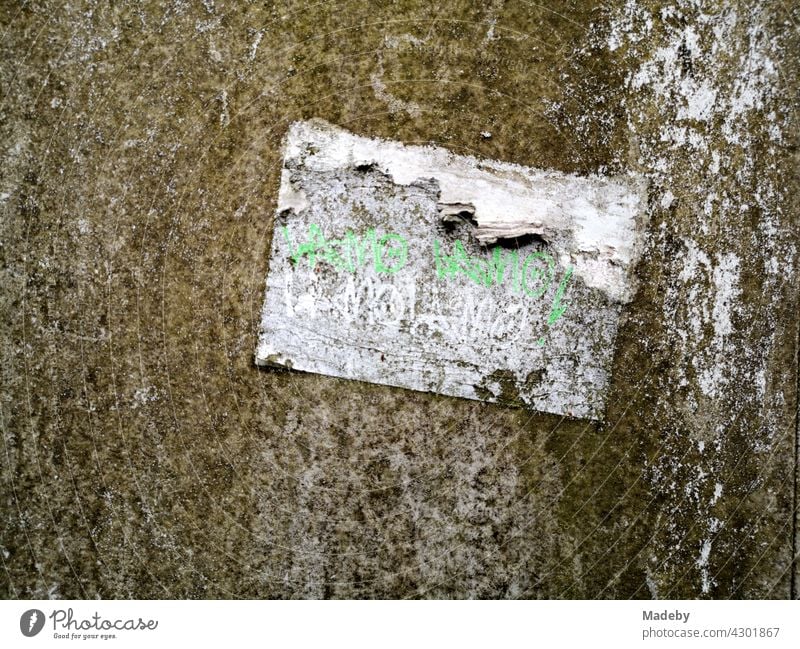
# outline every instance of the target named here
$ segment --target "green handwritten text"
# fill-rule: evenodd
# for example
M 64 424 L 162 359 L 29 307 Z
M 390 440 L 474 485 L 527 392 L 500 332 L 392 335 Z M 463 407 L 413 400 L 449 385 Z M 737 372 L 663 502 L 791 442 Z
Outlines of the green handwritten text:
M 400 234 L 389 233 L 378 236 L 374 229 L 370 229 L 361 237 L 348 230 L 342 239 L 327 239 L 317 224 L 309 225 L 307 240 L 295 247 L 286 227 L 282 228 L 283 234 L 290 251 L 290 258 L 295 265 L 305 257 L 308 261 L 310 268 L 314 268 L 319 260 L 326 262 L 338 270 L 353 272 L 367 264 L 368 252 L 372 260 L 374 271 L 383 274 L 394 274 L 406 265 L 408 257 L 408 243 Z
M 479 286 L 490 287 L 510 284 L 513 292 L 538 299 L 549 290 L 553 282 L 556 264 L 552 256 L 542 251 L 534 251 L 521 258 L 518 250 L 508 250 L 498 246 L 491 248 L 488 256 L 470 256 L 461 240 L 455 241 L 448 252 L 439 240 L 433 240 L 433 253 L 437 279 L 448 281 L 462 275 Z M 395 232 L 378 235 L 372 227 L 360 236 L 348 230 L 341 239 L 327 239 L 318 224 L 310 224 L 306 240 L 295 246 L 286 226 L 281 229 L 290 252 L 289 256 L 293 264 L 298 264 L 305 258 L 312 269 L 322 260 L 336 269 L 353 273 L 371 262 L 375 272 L 381 274 L 395 274 L 407 264 L 409 248 L 407 240 Z M 555 291 L 547 321 L 548 326 L 555 324 L 569 305 L 563 303 L 564 294 L 574 269 L 569 266 Z M 538 343 L 543 345 L 544 339 L 539 337 Z
M 465 276 L 477 284 L 484 286 L 500 285 L 510 280 L 514 292 L 522 292 L 534 298 L 543 295 L 551 285 L 554 273 L 555 263 L 552 257 L 546 253 L 539 251 L 529 253 L 520 264 L 518 251 L 508 251 L 498 246 L 491 249 L 491 256 L 487 258 L 476 257 L 468 255 L 462 241 L 456 240 L 450 254 L 444 254 L 440 241 L 434 240 L 434 255 L 437 277 L 441 279 L 448 279 L 460 274 Z

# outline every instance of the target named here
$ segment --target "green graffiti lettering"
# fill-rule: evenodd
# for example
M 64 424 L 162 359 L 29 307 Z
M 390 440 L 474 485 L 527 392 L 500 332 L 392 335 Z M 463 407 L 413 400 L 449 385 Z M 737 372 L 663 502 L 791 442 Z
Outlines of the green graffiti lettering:
M 350 270 L 350 263 L 342 257 L 340 253 L 336 250 L 335 246 L 341 246 L 343 242 L 342 240 L 331 240 L 325 242 L 323 249 L 322 258 L 333 266 L 338 270 Z
M 552 281 L 555 265 L 553 258 L 549 255 L 540 251 L 529 254 L 523 263 L 521 271 L 522 287 L 524 292 L 531 297 L 538 297 L 544 294 L 549 287 Z M 531 275 L 531 283 L 535 286 L 538 281 L 542 276 L 546 277 L 539 287 L 532 291 L 528 286 L 529 264 L 539 259 L 545 260 L 548 269 L 544 270 L 537 266 L 533 267 Z
M 566 309 L 568 305 L 561 306 L 561 301 L 566 289 L 566 286 L 573 273 L 573 268 L 571 265 L 566 272 L 556 291 L 553 301 L 551 311 L 547 320 L 547 324 L 551 326 L 559 319 Z
M 464 275 L 477 284 L 485 286 L 491 286 L 493 277 L 490 263 L 483 259 L 469 256 L 461 240 L 456 240 L 453 247 L 453 253 L 449 255 L 442 254 L 440 241 L 434 240 L 434 256 L 436 265 L 437 277 L 441 279 L 450 277 L 459 273 Z
M 533 252 L 521 260 L 518 251 L 506 251 L 500 246 L 494 246 L 486 257 L 470 256 L 462 241 L 455 240 L 450 254 L 444 253 L 440 240 L 434 240 L 433 247 L 436 275 L 438 279 L 445 280 L 461 274 L 480 286 L 502 285 L 511 279 L 511 287 L 514 293 L 522 292 L 529 297 L 537 298 L 545 294 L 552 284 L 555 271 L 555 262 L 552 256 L 542 251 Z M 405 267 L 408 261 L 409 245 L 404 237 L 395 233 L 378 234 L 371 227 L 364 235 L 358 236 L 348 229 L 342 239 L 327 240 L 318 225 L 310 224 L 306 241 L 295 247 L 287 227 L 282 227 L 282 233 L 289 250 L 289 257 L 295 265 L 305 256 L 313 269 L 318 259 L 325 261 L 337 269 L 352 272 L 365 266 L 370 248 L 374 272 L 381 274 L 393 274 Z M 570 265 L 556 290 L 547 320 L 547 326 L 552 326 L 564 313 L 568 305 L 561 303 L 574 270 Z M 538 338 L 537 344 L 544 345 L 544 338 Z
M 289 257 L 294 265 L 304 257 L 308 258 L 310 268 L 314 268 L 319 259 L 332 265 L 335 269 L 354 272 L 366 263 L 368 250 L 372 251 L 373 266 L 376 272 L 393 274 L 405 266 L 408 256 L 408 243 L 400 234 L 388 233 L 378 238 L 374 229 L 369 229 L 364 236 L 358 237 L 350 230 L 346 231 L 344 238 L 327 240 L 319 226 L 312 223 L 309 227 L 307 241 L 295 247 L 286 226 L 281 229 L 289 249 Z
M 492 256 L 488 263 L 489 271 L 489 280 L 486 286 L 491 285 L 492 281 L 498 285 L 502 285 L 505 278 L 505 271 L 508 266 L 510 261 L 512 268 L 516 268 L 518 261 L 518 254 L 516 250 L 509 253 L 503 254 L 503 249 L 499 246 L 495 246 L 492 250 Z
M 364 237 L 357 237 L 353 232 L 348 230 L 345 235 L 346 240 L 350 256 L 352 272 L 364 265 L 366 258 L 366 253 L 367 249 L 371 244 L 374 248 L 375 237 L 375 233 L 374 229 L 369 229 Z
M 457 274 L 460 270 L 459 262 L 462 258 L 467 259 L 466 254 L 462 245 L 461 248 L 463 255 L 459 256 L 458 246 L 461 242 L 456 243 L 456 254 L 451 255 L 442 254 L 439 240 L 434 240 L 434 252 L 436 265 L 437 275 L 440 279 L 445 278 L 449 278 Z
M 381 236 L 378 240 L 377 245 L 373 245 L 374 267 L 376 272 L 392 274 L 401 269 L 407 263 L 408 249 L 408 243 L 403 237 L 397 234 L 389 233 Z M 388 266 L 383 262 L 384 254 L 395 261 L 394 266 Z M 393 242 L 397 244 L 387 248 L 388 242 Z
M 478 284 L 482 284 L 482 279 L 480 273 L 476 267 L 475 261 L 468 255 L 464 246 L 460 240 L 457 240 L 454 245 L 454 252 L 452 259 L 458 271 L 465 275 Z
M 475 276 L 475 280 L 477 283 L 488 287 L 491 286 L 494 280 L 494 275 L 491 271 L 490 261 L 482 258 L 472 258 L 472 271 Z
M 445 262 L 442 258 L 440 242 L 438 240 L 434 240 L 434 257 L 436 273 L 438 279 L 442 279 L 446 277 L 447 271 L 445 267 Z M 445 257 L 445 261 L 449 262 L 449 258 Z
M 289 249 L 289 258 L 291 259 L 292 263 L 296 263 L 297 259 L 296 256 L 297 254 L 287 228 L 286 226 L 283 226 L 282 229 L 283 234 Z
M 311 268 L 315 267 L 317 252 L 327 247 L 327 243 L 321 230 L 317 225 L 313 224 L 309 226 L 309 240 L 297 247 L 294 251 L 290 253 L 290 257 L 294 264 L 298 263 L 303 256 L 307 256 Z M 287 228 L 283 227 L 284 234 L 291 251 L 292 245 Z

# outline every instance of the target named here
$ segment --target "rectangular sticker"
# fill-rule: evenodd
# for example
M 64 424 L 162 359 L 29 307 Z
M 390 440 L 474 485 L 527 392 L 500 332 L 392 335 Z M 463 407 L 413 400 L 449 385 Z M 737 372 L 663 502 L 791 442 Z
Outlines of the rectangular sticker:
M 360 137 L 319 120 L 292 124 L 285 141 L 282 177 L 255 363 L 472 399 L 513 404 L 555 414 L 592 419 L 602 418 L 620 312 L 635 290 L 631 274 L 641 249 L 641 185 L 635 178 L 583 177 L 456 155 L 444 149 Z

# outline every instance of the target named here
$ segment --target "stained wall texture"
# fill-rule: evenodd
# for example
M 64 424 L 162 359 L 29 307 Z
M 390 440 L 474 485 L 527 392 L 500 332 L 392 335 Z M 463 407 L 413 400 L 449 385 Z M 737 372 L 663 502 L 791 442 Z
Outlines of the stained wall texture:
M 202 3 L 15 2 L 0 6 L 0 259 L 2 487 L 0 505 L 0 594 L 6 598 L 234 597 L 795 598 L 798 314 L 797 96 L 798 8 L 792 2 L 646 2 L 409 2 L 255 3 L 206 0 Z M 639 290 L 622 315 L 604 418 L 596 422 L 316 375 L 256 368 L 253 361 L 279 183 L 282 139 L 292 121 L 317 117 L 357 133 L 568 173 L 637 174 L 648 180 L 646 247 L 635 272 Z

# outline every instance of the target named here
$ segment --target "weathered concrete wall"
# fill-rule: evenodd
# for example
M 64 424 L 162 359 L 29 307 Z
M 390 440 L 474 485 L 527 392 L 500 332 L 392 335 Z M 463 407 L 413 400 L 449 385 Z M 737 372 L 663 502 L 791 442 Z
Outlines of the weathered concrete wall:
M 7 3 L 1 9 L 0 183 L 2 286 L 2 490 L 0 594 L 19 597 L 789 597 L 794 576 L 798 318 L 796 123 L 798 12 L 789 2 L 741 2 L 703 5 L 638 2 L 529 4 L 517 2 L 255 4 L 155 2 L 140 8 L 100 4 Z M 618 335 L 605 419 L 598 423 L 308 374 L 258 370 L 253 360 L 279 181 L 281 139 L 292 120 L 320 117 L 355 132 L 570 173 L 636 173 L 648 178 L 648 239 L 637 273 L 639 288 Z

